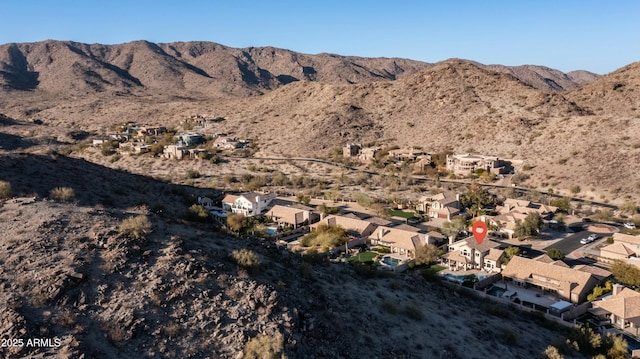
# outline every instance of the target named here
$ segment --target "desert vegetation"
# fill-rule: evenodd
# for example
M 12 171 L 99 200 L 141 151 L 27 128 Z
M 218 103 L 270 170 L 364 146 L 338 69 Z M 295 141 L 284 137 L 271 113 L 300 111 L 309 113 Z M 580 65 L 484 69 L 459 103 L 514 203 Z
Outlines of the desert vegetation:
M 152 232 L 152 225 L 148 217 L 143 215 L 139 215 L 141 216 L 130 217 L 123 220 L 118 227 L 120 233 L 126 235 L 130 236 L 137 239 L 143 238 L 147 235 Z
M 69 202 L 74 200 L 75 198 L 75 192 L 72 188 L 68 187 L 57 187 L 52 189 L 49 193 L 49 198 L 56 201 L 62 201 Z

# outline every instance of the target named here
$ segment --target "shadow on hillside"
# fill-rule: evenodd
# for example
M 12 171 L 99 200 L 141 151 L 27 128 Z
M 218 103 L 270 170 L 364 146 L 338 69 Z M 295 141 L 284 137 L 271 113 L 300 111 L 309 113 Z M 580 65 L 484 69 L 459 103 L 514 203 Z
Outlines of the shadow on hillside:
M 68 187 L 73 188 L 78 205 L 87 206 L 103 205 L 109 207 L 124 209 L 132 206 L 143 205 L 148 205 L 152 211 L 180 215 L 186 210 L 188 204 L 195 201 L 198 195 L 207 195 L 216 197 L 221 195 L 214 190 L 209 189 L 205 190 L 186 186 L 167 183 L 148 177 L 102 166 L 84 160 L 57 155 L 12 154 L 0 156 L 0 181 L 9 181 L 15 196 L 30 196 L 47 197 L 52 188 L 61 187 Z
M 39 83 L 39 72 L 29 71 L 28 62 L 25 55 L 20 50 L 17 45 L 13 44 L 7 50 L 9 58 L 8 68 L 5 68 L 5 71 L 0 71 L 0 75 L 5 78 L 10 88 L 27 91 L 36 89 Z
M 22 137 L 10 134 L 0 133 L 0 149 L 11 151 L 19 149 L 26 149 L 37 144 L 23 139 Z

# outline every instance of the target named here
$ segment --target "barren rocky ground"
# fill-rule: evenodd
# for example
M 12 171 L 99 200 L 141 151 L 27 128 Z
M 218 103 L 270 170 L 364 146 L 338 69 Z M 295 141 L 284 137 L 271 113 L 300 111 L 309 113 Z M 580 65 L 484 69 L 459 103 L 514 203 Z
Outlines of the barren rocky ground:
M 426 358 L 476 358 L 502 356 L 521 358 L 535 357 L 549 345 L 561 339 L 563 333 L 551 326 L 542 326 L 524 314 L 467 297 L 449 288 L 430 283 L 415 274 L 377 278 L 355 272 L 346 265 L 308 263 L 271 243 L 253 239 L 239 239 L 217 232 L 210 227 L 177 223 L 169 218 L 152 214 L 144 207 L 121 209 L 87 207 L 32 198 L 16 198 L 4 202 L 0 208 L 0 243 L 2 323 L 0 335 L 4 338 L 58 338 L 62 344 L 56 348 L 2 348 L 3 358 L 40 357 L 45 354 L 59 358 L 123 358 L 152 357 L 175 358 L 237 358 L 251 339 L 264 335 L 272 337 L 282 334 L 283 352 L 290 358 L 324 357 L 331 358 Z M 154 231 L 142 240 L 119 234 L 117 227 L 122 219 L 139 214 L 150 215 Z M 248 271 L 238 267 L 229 256 L 233 249 L 248 248 L 258 253 L 263 263 L 258 271 Z

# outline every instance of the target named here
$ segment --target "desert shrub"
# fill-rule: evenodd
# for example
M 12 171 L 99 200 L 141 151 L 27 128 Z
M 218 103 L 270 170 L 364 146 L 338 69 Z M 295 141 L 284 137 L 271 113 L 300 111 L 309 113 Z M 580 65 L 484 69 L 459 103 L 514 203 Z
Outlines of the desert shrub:
M 512 176 L 512 183 L 516 184 L 517 185 L 521 184 L 530 178 L 531 177 L 527 174 L 522 172 L 519 172 Z
M 284 342 L 282 333 L 277 333 L 274 335 L 260 335 L 248 341 L 244 346 L 242 359 L 276 359 L 287 358 L 283 351 L 284 347 Z
M 305 247 L 315 246 L 326 247 L 335 247 L 345 244 L 348 238 L 346 230 L 339 226 L 319 225 L 315 231 L 304 236 L 300 243 Z
M 120 224 L 118 228 L 120 233 L 125 235 L 129 235 L 137 239 L 144 237 L 152 231 L 152 225 L 150 221 L 147 216 L 141 215 L 140 216 L 132 217 L 124 219 Z
M 513 346 L 517 346 L 519 341 L 519 334 L 515 331 L 513 329 L 504 327 L 500 327 L 498 330 L 499 334 L 499 338 L 502 343 L 506 345 Z
M 228 215 L 226 220 L 227 226 L 228 226 L 234 231 L 238 232 L 247 225 L 247 220 L 246 218 L 243 214 L 239 213 L 235 213 Z
M 0 200 L 6 199 L 12 196 L 12 188 L 10 183 L 6 181 L 0 181 Z
M 192 221 L 204 222 L 208 220 L 209 218 L 209 213 L 202 205 L 194 204 L 189 207 L 185 216 L 186 219 Z
M 398 308 L 395 302 L 396 301 L 390 300 L 392 299 L 385 298 L 382 302 L 381 306 L 384 311 L 391 314 L 397 314 L 398 312 Z
M 564 356 L 561 355 L 556 347 L 552 346 L 548 346 L 543 353 L 543 358 L 550 359 L 564 359 Z
M 49 198 L 56 201 L 64 201 L 69 202 L 74 200 L 75 198 L 75 193 L 73 189 L 69 187 L 56 187 L 49 192 Z
M 201 177 L 201 175 L 198 171 L 194 170 L 188 170 L 186 174 L 186 177 L 189 179 L 193 179 Z
M 405 307 L 403 311 L 403 314 L 408 317 L 408 318 L 413 320 L 420 321 L 424 319 L 424 314 L 417 304 L 413 303 L 408 303 Z
M 234 260 L 238 266 L 249 269 L 254 269 L 260 266 L 261 263 L 260 258 L 257 253 L 253 251 L 245 248 L 238 250 L 233 250 L 231 255 Z

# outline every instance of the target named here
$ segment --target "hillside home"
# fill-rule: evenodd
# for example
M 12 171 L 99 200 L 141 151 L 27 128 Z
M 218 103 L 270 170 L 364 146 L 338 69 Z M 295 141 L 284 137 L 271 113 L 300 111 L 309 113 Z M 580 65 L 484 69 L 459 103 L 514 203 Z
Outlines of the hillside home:
M 168 145 L 163 148 L 163 157 L 169 159 L 175 159 L 179 160 L 183 158 L 186 152 L 186 147 L 179 145 Z
M 422 158 L 426 159 L 430 162 L 432 157 L 427 153 L 421 150 L 410 148 L 405 149 L 400 149 L 390 150 L 388 153 L 388 157 L 392 159 L 403 160 L 417 160 L 418 158 Z
M 446 166 L 447 170 L 458 175 L 466 175 L 479 169 L 482 169 L 488 172 L 498 174 L 506 172 L 506 163 L 497 157 L 472 154 L 453 154 L 446 156 Z
M 222 201 L 223 210 L 227 212 L 240 213 L 247 217 L 261 214 L 269 205 L 276 195 L 272 193 L 261 194 L 261 193 L 250 192 L 237 195 L 226 195 Z
M 489 272 L 501 272 L 501 262 L 504 255 L 504 251 L 499 249 L 500 243 L 487 239 L 478 244 L 474 237 L 469 237 L 448 245 L 448 252 L 442 256 L 443 264 L 448 265 L 449 269 L 454 271 L 476 269 L 483 270 Z
M 586 301 L 588 295 L 600 282 L 597 277 L 590 273 L 582 270 L 574 269 L 556 262 L 548 263 L 545 261 L 516 256 L 512 257 L 501 273 L 506 282 L 517 287 L 532 288 L 537 289 L 546 294 L 553 294 L 564 300 L 574 303 L 580 303 Z
M 599 249 L 599 256 L 606 259 L 621 260 L 633 264 L 640 265 L 640 261 L 638 261 L 638 257 L 640 257 L 640 236 L 636 236 L 619 233 L 614 233 L 612 237 L 613 239 L 613 243 Z
M 428 243 L 429 237 L 425 234 L 410 230 L 400 229 L 393 227 L 380 226 L 369 236 L 368 240 L 369 244 L 375 246 L 380 245 L 389 247 L 391 253 L 394 253 L 405 256 L 409 258 L 414 258 L 417 249 Z
M 528 214 L 533 212 L 537 212 L 539 214 L 544 218 L 550 218 L 557 211 L 557 207 L 536 203 L 526 200 L 520 200 L 511 198 L 507 198 L 504 202 L 502 206 L 497 206 L 496 211 L 501 214 L 515 213 Z
M 228 149 L 232 149 L 239 148 L 240 146 L 240 142 L 237 138 L 233 137 L 224 136 L 220 137 L 217 137 L 214 142 L 214 146 L 218 148 Z
M 620 328 L 637 336 L 640 330 L 640 293 L 618 284 L 614 284 L 611 295 L 606 296 L 592 303 L 593 308 L 589 311 L 598 316 L 608 319 L 610 323 Z
M 460 203 L 460 196 L 454 192 L 449 191 L 430 196 L 422 196 L 419 200 L 415 210 L 427 213 L 428 216 L 432 218 L 440 218 L 449 220 L 460 213 L 461 204 Z
M 355 143 L 347 143 L 343 148 L 343 157 L 348 158 L 353 157 L 357 157 L 360 152 L 360 149 L 363 147 L 359 144 Z
M 206 140 L 205 139 L 203 135 L 195 132 L 188 132 L 186 133 L 182 133 L 177 136 L 178 140 L 177 144 L 183 146 L 188 147 L 192 147 L 202 143 Z
M 309 226 L 313 232 L 319 225 L 339 226 L 345 229 L 350 236 L 358 238 L 364 238 L 370 236 L 377 227 L 375 223 L 355 218 L 344 217 L 344 216 L 329 215 L 318 222 Z
M 303 209 L 290 206 L 275 205 L 265 213 L 265 217 L 269 218 L 280 226 L 283 227 L 287 226 L 295 229 L 301 226 L 310 224 L 316 222 L 320 219 L 319 215 L 315 213 L 310 209 Z
M 497 228 L 496 232 L 506 235 L 508 238 L 512 238 L 518 221 L 524 221 L 528 214 L 534 212 L 540 214 L 542 218 L 551 218 L 553 214 L 557 211 L 556 207 L 523 200 L 512 199 L 510 198 L 505 200 L 504 205 L 496 207 L 496 211 L 500 214 L 496 216 L 488 216 L 484 215 L 479 217 L 479 220 Z

